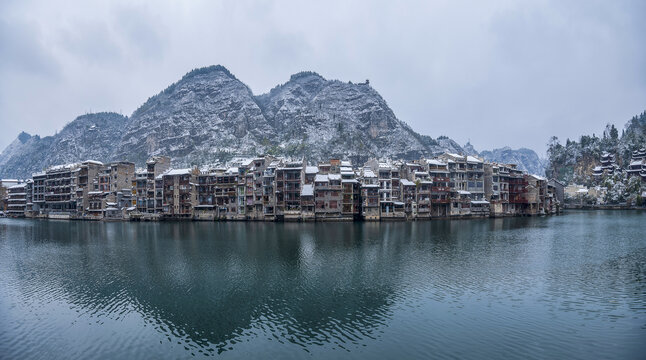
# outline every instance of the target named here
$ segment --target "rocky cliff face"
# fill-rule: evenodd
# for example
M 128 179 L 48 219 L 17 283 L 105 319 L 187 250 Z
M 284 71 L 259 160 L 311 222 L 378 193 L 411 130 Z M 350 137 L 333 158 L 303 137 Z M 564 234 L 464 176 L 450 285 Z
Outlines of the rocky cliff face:
M 269 93 L 256 98 L 268 121 L 274 128 L 277 135 L 274 152 L 295 156 L 304 156 L 315 159 L 322 159 L 332 157 L 348 157 L 352 159 L 366 159 L 370 157 L 389 157 L 418 158 L 423 155 L 428 156 L 446 149 L 459 150 L 459 146 L 453 142 L 444 147 L 431 138 L 422 136 L 414 131 L 405 123 L 398 120 L 383 98 L 366 82 L 357 84 L 326 80 L 316 73 L 304 72 L 292 76 L 288 82 L 273 89 Z
M 461 152 L 461 147 L 449 138 L 443 137 L 436 139 L 417 133 L 396 117 L 383 98 L 367 83 L 354 84 L 325 79 L 312 71 L 293 75 L 288 82 L 273 89 L 267 94 L 254 96 L 249 88 L 222 66 L 212 66 L 191 71 L 180 80 L 147 101 L 128 118 L 114 113 L 90 114 L 78 117 L 57 134 L 42 138 L 23 133 L 0 154 L 0 177 L 26 177 L 51 165 L 89 159 L 104 161 L 115 160 L 129 160 L 141 164 L 152 155 L 163 154 L 171 156 L 175 166 L 215 162 L 242 155 L 252 156 L 265 153 L 298 157 L 305 156 L 313 161 L 334 157 L 347 157 L 357 162 L 373 157 L 417 158 L 437 154 L 444 151 Z
M 222 153 L 241 154 L 264 152 L 265 148 L 262 144 L 276 137 L 275 130 L 269 125 L 249 88 L 237 79 L 221 65 L 190 71 L 179 81 L 151 98 L 133 113 L 112 157 L 142 163 L 151 155 L 163 154 L 183 163 L 206 161 L 219 158 Z

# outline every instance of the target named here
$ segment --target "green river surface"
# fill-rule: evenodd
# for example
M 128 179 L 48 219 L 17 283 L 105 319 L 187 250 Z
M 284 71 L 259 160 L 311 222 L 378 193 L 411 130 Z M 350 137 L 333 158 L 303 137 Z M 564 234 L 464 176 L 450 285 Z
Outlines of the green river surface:
M 646 358 L 646 211 L 567 211 L 564 215 L 547 217 L 406 222 L 306 223 L 211 222 L 114 223 L 18 219 L 0 219 L 0 359 L 145 359 L 211 357 L 230 359 L 268 358 L 283 359 L 549 359 Z

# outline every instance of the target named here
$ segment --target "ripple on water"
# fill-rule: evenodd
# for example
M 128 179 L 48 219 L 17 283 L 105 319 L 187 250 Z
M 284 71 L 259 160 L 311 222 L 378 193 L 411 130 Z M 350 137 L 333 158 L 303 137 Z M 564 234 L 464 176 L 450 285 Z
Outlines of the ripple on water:
M 436 358 L 585 358 L 591 355 L 629 357 L 640 350 L 646 323 L 646 242 L 634 235 L 646 231 L 640 218 L 632 218 L 633 226 L 613 227 L 612 243 L 590 233 L 603 231 L 604 227 L 586 228 L 588 213 L 551 218 L 385 224 L 103 224 L 0 221 L 0 321 L 0 352 L 12 358 L 84 358 L 87 353 L 100 354 L 105 358 L 210 356 L 246 358 L 259 353 L 281 358 L 316 357 L 427 358 L 429 354 Z M 612 345 L 600 346 L 601 339 Z

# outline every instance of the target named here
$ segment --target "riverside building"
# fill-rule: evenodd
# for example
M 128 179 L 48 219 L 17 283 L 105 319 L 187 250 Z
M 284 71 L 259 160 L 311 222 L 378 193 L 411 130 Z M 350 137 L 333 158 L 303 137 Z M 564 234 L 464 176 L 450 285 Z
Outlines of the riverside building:
M 558 183 L 519 171 L 514 164 L 487 163 L 477 157 L 445 153 L 437 158 L 412 161 L 371 160 L 356 168 L 349 161 L 334 159 L 317 164 L 308 164 L 305 159 L 293 160 L 268 156 L 236 160 L 224 165 L 174 169 L 168 157 L 156 156 L 147 161 L 145 168 L 137 169 L 132 162 L 113 162 L 107 165 L 92 161 L 51 167 L 35 175 L 18 190 L 11 190 L 8 200 L 15 205 L 11 216 L 36 216 L 54 218 L 121 220 L 161 220 L 165 219 L 295 221 L 344 221 L 359 220 L 374 221 L 551 214 L 558 211 L 561 201 L 558 195 Z

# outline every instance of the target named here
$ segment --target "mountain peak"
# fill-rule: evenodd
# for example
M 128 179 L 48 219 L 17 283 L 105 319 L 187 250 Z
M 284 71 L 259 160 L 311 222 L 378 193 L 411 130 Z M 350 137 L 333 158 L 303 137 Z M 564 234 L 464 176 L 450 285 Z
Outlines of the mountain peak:
M 22 143 L 24 144 L 27 141 L 32 137 L 31 135 L 23 131 L 18 135 L 18 140 Z
M 193 69 L 183 76 L 181 80 L 186 80 L 201 75 L 205 75 L 217 73 L 223 73 L 229 77 L 233 79 L 238 80 L 227 68 L 222 65 L 217 65 L 213 65 L 205 67 Z
M 325 81 L 326 79 L 319 74 L 315 72 L 311 71 L 301 71 L 290 76 L 290 81 L 297 81 L 297 80 L 306 78 L 311 77 L 315 77 Z
M 384 157 L 414 159 L 447 151 L 462 151 L 458 144 L 449 139 L 436 141 L 427 136 L 422 136 L 398 119 L 378 92 L 365 84 L 327 80 L 316 72 L 305 71 L 294 74 L 285 84 L 279 85 L 266 94 L 254 96 L 250 89 L 221 64 L 192 70 L 161 92 L 151 97 L 128 118 L 112 113 L 88 114 L 80 116 L 54 135 L 40 139 L 33 137 L 24 143 L 16 141 L 14 146 L 0 154 L 0 175 L 25 176 L 54 164 L 67 163 L 89 158 L 101 161 L 124 160 L 142 163 L 151 155 L 163 154 L 171 157 L 177 166 L 224 161 L 233 156 L 254 156 L 262 153 L 282 156 L 307 157 L 311 162 L 342 156 L 358 163 L 370 157 Z

